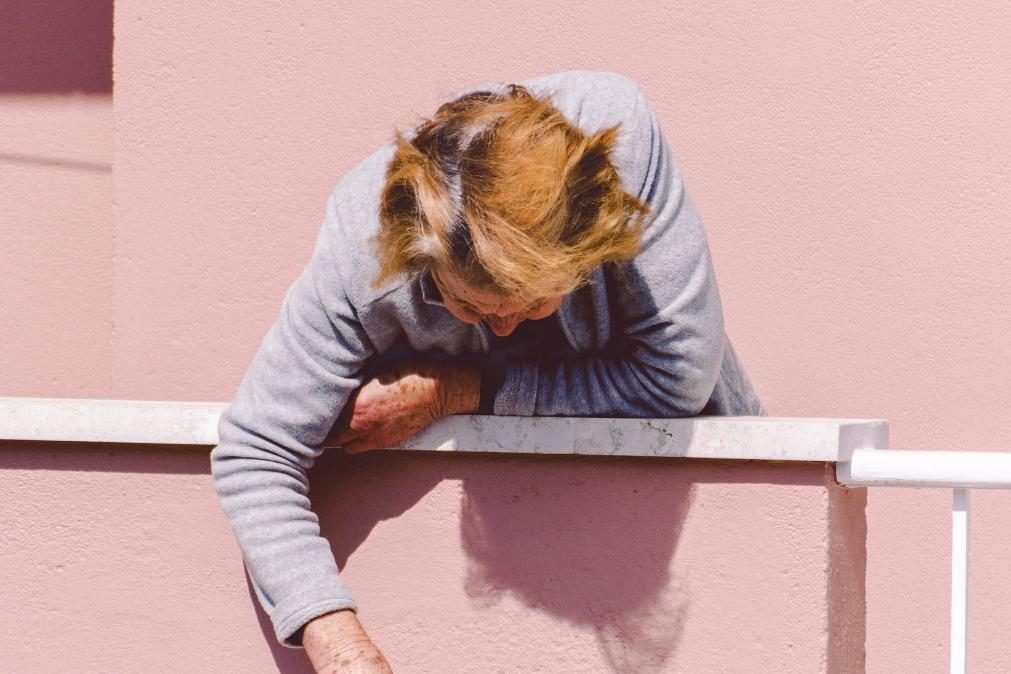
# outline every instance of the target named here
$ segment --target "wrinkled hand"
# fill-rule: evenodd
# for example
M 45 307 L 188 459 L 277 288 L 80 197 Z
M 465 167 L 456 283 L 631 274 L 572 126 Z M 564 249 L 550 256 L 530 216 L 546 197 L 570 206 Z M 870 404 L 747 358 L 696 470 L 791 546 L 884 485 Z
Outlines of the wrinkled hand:
M 386 366 L 360 387 L 349 398 L 341 415 L 327 439 L 327 446 L 341 446 L 346 452 L 355 453 L 383 447 L 392 447 L 415 434 L 435 420 L 447 415 L 477 410 L 480 392 L 480 374 L 476 368 L 431 361 L 407 360 Z

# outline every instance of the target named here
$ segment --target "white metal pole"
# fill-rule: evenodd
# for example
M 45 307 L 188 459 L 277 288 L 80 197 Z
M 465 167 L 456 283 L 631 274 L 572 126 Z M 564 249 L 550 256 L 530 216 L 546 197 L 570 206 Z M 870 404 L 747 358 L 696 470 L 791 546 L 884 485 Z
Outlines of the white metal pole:
M 941 487 L 956 489 L 967 488 L 1011 488 L 1011 452 L 898 450 L 874 449 L 858 449 L 853 452 L 851 460 L 837 463 L 837 479 L 843 485 L 856 487 L 867 486 Z
M 952 674 L 964 674 L 967 670 L 968 600 L 969 542 L 969 519 L 970 493 L 968 489 L 958 488 L 953 490 L 951 615 L 951 662 L 950 667 Z

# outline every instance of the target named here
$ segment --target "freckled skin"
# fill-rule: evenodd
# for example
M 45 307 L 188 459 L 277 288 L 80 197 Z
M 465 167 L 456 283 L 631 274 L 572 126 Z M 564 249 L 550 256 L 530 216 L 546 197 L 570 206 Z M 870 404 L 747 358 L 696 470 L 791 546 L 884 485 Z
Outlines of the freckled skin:
M 395 446 L 439 418 L 452 414 L 477 412 L 480 396 L 480 372 L 475 366 L 414 359 L 391 364 L 383 368 L 351 395 L 325 444 L 329 446 L 341 446 L 345 452 L 356 453 L 378 448 Z
M 306 626 L 303 640 L 303 644 L 315 671 L 320 674 L 392 674 L 392 670 L 388 662 L 368 636 L 354 613 L 348 610 L 341 610 L 320 616 L 310 621 Z
M 351 395 L 326 442 L 327 446 L 341 446 L 345 452 L 356 453 L 378 448 L 395 446 L 442 416 L 477 411 L 480 397 L 480 374 L 476 367 L 416 359 L 392 364 L 379 371 Z M 448 271 L 433 271 L 433 276 L 442 294 L 446 309 L 459 320 L 472 324 L 485 320 L 496 336 L 508 336 L 524 320 L 539 320 L 550 315 L 560 307 L 564 294 L 545 298 L 509 297 L 470 287 Z

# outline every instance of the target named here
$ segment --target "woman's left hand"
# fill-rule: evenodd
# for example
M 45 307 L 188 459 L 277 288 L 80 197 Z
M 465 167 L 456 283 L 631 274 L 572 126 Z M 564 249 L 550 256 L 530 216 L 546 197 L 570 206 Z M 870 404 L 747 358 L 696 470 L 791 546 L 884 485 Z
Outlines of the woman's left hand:
M 391 364 L 380 370 L 350 396 L 337 422 L 327 438 L 326 446 L 340 446 L 348 453 L 359 453 L 371 449 L 395 446 L 418 432 L 436 419 L 452 414 L 477 410 L 480 393 L 480 374 L 476 368 L 432 361 L 408 360 Z

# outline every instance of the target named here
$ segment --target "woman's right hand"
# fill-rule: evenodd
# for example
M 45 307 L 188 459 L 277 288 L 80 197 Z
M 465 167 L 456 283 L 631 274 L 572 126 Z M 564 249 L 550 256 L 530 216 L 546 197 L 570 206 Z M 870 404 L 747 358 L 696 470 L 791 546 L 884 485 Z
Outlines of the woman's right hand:
M 306 626 L 303 633 L 303 645 L 317 674 L 392 674 L 392 670 L 386 659 L 364 631 L 354 611 L 345 609 L 322 615 L 310 621 Z

